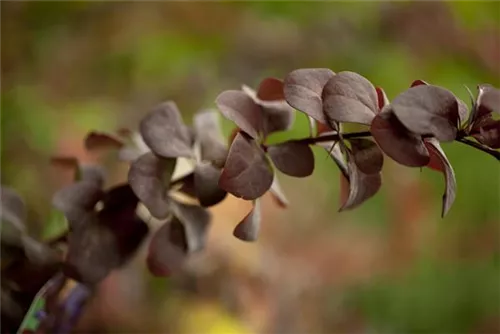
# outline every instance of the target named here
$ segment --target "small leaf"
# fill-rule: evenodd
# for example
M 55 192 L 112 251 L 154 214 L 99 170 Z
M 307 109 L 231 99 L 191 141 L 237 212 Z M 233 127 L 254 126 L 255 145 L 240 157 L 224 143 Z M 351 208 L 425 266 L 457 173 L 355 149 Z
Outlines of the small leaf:
M 289 141 L 276 145 L 269 146 L 268 153 L 277 169 L 288 175 L 298 177 L 305 177 L 311 175 L 314 170 L 314 156 L 312 151 L 308 144 L 294 141 Z
M 210 223 L 211 215 L 207 210 L 199 206 L 180 203 L 175 200 L 172 204 L 172 209 L 174 216 L 178 218 L 180 222 L 184 225 L 187 243 L 189 252 L 196 252 L 202 250 L 205 246 L 208 227 Z
M 357 207 L 376 194 L 381 186 L 381 177 L 380 173 L 368 174 L 363 173 L 356 165 L 354 157 L 351 152 L 347 151 L 348 160 L 349 182 L 349 194 L 347 200 L 341 207 L 339 211 L 349 210 Z
M 148 255 L 147 258 L 147 265 L 151 273 L 156 276 L 167 276 L 180 270 L 182 267 L 187 257 L 188 251 L 188 246 L 185 228 L 183 224 L 175 217 L 173 218 L 161 226 L 159 230 L 154 234 L 150 242 Z
M 500 120 L 494 120 L 490 118 L 479 128 L 479 133 L 473 134 L 473 137 L 481 143 L 491 148 L 496 149 L 500 148 Z
M 233 232 L 233 235 L 240 240 L 249 242 L 256 241 L 259 233 L 261 220 L 261 209 L 260 200 L 258 199 L 253 201 L 253 208 L 245 217 L 235 228 Z
M 419 135 L 431 135 L 442 141 L 451 141 L 455 139 L 459 122 L 459 110 L 457 98 L 449 91 L 441 87 L 429 85 L 419 85 L 411 88 L 396 97 L 392 103 L 392 109 L 394 114 L 407 129 Z
M 376 90 L 370 81 L 358 74 L 353 72 L 346 71 L 339 73 L 328 81 L 325 86 L 322 93 L 323 103 L 323 110 L 330 126 L 335 122 L 345 122 L 365 124 L 369 125 L 375 115 L 378 111 L 378 99 Z
M 251 137 L 255 139 L 259 137 L 259 132 L 262 132 L 263 118 L 261 107 L 248 95 L 244 91 L 229 90 L 221 93 L 216 99 L 216 103 L 223 116 L 229 120 L 233 121 L 237 126 Z
M 79 173 L 79 163 L 77 157 L 67 156 L 54 156 L 50 158 L 50 164 L 52 168 L 54 173 L 54 177 L 57 181 L 59 186 L 65 186 L 73 183 L 77 177 Z
M 393 114 L 390 109 L 385 109 L 374 118 L 370 130 L 374 139 L 385 154 L 400 164 L 412 167 L 419 167 L 426 166 L 429 162 L 429 153 L 421 138 L 409 132 Z
M 140 124 L 140 133 L 144 141 L 151 149 L 155 153 L 163 158 L 192 157 L 191 144 L 191 139 L 188 131 L 182 120 L 179 110 L 174 102 L 168 101 L 157 106 L 147 115 L 143 118 Z
M 227 193 L 226 191 L 220 188 L 218 184 L 221 173 L 220 169 L 216 168 L 210 163 L 200 163 L 195 167 L 194 174 L 194 189 L 196 197 L 199 201 L 202 206 L 207 207 L 215 205 L 222 201 L 226 197 Z
M 428 83 L 422 80 L 418 79 L 414 81 L 413 81 L 411 85 L 409 86 L 412 87 L 423 85 L 429 85 Z
M 219 186 L 223 189 L 237 197 L 247 200 L 253 200 L 263 195 L 271 186 L 273 179 L 273 170 L 265 154 L 259 146 L 253 140 L 243 133 L 239 132 L 236 136 L 231 146 L 226 163 L 219 180 Z
M 95 131 L 91 131 L 86 135 L 84 142 L 85 148 L 89 151 L 99 150 L 106 149 L 120 149 L 124 144 L 122 140 L 113 135 L 102 132 Z
M 289 203 L 289 202 L 284 193 L 279 183 L 278 179 L 276 175 L 274 175 L 273 182 L 269 191 L 271 195 L 274 200 L 280 207 L 284 208 L 288 207 Z
M 382 168 L 383 164 L 383 155 L 381 151 L 377 145 L 372 141 L 367 139 L 359 138 L 353 139 L 348 139 L 351 144 L 352 152 L 356 166 L 358 167 L 360 171 L 366 174 L 372 174 L 380 172 Z
M 260 84 L 256 95 L 260 100 L 267 101 L 274 101 L 285 100 L 284 91 L 284 86 L 283 82 L 279 79 L 270 77 L 263 80 Z
M 201 160 L 211 162 L 218 166 L 223 166 L 228 152 L 222 133 L 220 126 L 219 115 L 216 111 L 210 110 L 205 110 L 195 114 L 194 119 L 194 127 L 196 135 L 200 144 L 201 152 Z
M 289 130 L 293 125 L 295 118 L 295 114 L 292 108 L 284 102 L 279 104 L 269 105 L 262 105 L 263 119 L 263 132 L 265 136 L 275 132 L 284 131 Z
M 382 110 L 383 108 L 384 107 L 390 103 L 386 94 L 384 90 L 380 87 L 376 87 L 377 98 L 379 110 Z
M 484 108 L 487 113 L 495 112 L 500 113 L 500 90 L 490 85 L 486 84 L 478 85 L 479 95 L 478 93 L 477 103 L 479 107 Z
M 323 110 L 322 91 L 329 79 L 335 76 L 334 72 L 325 68 L 311 68 L 309 69 L 300 69 L 290 72 L 286 77 L 284 81 L 284 94 L 287 102 L 296 109 L 303 112 L 322 123 L 327 123 Z
M 444 174 L 446 183 L 445 188 L 445 192 L 443 197 L 442 218 L 446 215 L 450 209 L 455 199 L 456 195 L 456 182 L 455 175 L 453 169 L 444 152 L 441 148 L 438 141 L 434 139 L 427 139 L 425 143 L 432 157 L 437 159 L 440 163 L 440 171 Z
M 6 243 L 10 245 L 20 245 L 21 237 L 25 232 L 26 228 L 25 226 L 26 214 L 26 210 L 24 201 L 16 191 L 8 187 L 1 186 L 0 190 L 1 198 L 1 209 L 0 213 L 1 223 L 1 237 L 2 243 Z
M 131 187 L 137 196 L 144 204 L 153 216 L 159 219 L 165 218 L 169 215 L 168 198 L 168 192 L 170 180 L 175 168 L 176 163 L 176 159 L 167 159 L 157 156 L 154 153 L 150 152 L 144 154 L 138 159 L 132 163 L 128 175 L 128 180 Z

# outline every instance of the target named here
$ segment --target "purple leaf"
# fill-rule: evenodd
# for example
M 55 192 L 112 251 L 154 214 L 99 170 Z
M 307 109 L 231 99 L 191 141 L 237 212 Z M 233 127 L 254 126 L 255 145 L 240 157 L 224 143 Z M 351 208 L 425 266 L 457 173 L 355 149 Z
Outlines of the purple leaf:
M 260 200 L 258 199 L 253 202 L 253 207 L 252 209 L 235 228 L 233 232 L 234 236 L 243 241 L 251 242 L 257 240 L 258 234 L 260 229 L 261 217 L 261 209 Z
M 445 154 L 441 148 L 438 141 L 433 138 L 426 140 L 425 144 L 429 151 L 431 155 L 431 159 L 437 162 L 436 166 L 440 166 L 440 171 L 444 174 L 446 183 L 445 188 L 445 192 L 443 196 L 442 218 L 446 215 L 450 209 L 455 199 L 456 195 L 456 181 L 454 172 L 452 167 Z
M 285 100 L 284 91 L 284 85 L 282 80 L 275 78 L 270 77 L 264 79 L 260 84 L 256 94 L 257 98 L 263 101 L 274 101 Z
M 168 101 L 157 106 L 143 118 L 140 124 L 140 133 L 144 141 L 151 150 L 163 158 L 192 157 L 191 142 L 191 138 L 188 130 L 182 120 L 179 110 L 174 102 Z
M 287 102 L 296 109 L 303 112 L 322 123 L 327 123 L 323 110 L 322 93 L 324 87 L 329 79 L 335 76 L 334 72 L 325 68 L 312 68 L 308 69 L 300 69 L 290 72 L 286 77 L 284 81 L 284 94 Z
M 216 104 L 224 117 L 234 122 L 237 126 L 251 137 L 255 139 L 259 138 L 259 134 L 263 129 L 263 117 L 261 107 L 248 95 L 244 91 L 228 90 L 219 95 L 216 100 Z
M 185 228 L 183 224 L 175 217 L 173 218 L 161 226 L 161 227 L 153 236 L 149 245 L 149 250 L 147 258 L 147 265 L 151 273 L 156 276 L 168 276 L 173 273 L 179 271 L 182 267 L 187 257 L 188 251 L 188 246 Z
M 412 167 L 419 167 L 426 166 L 429 162 L 429 153 L 420 136 L 415 135 L 407 130 L 393 114 L 390 109 L 385 109 L 374 118 L 370 130 L 374 139 L 385 154 L 400 164 Z
M 226 191 L 220 188 L 218 184 L 221 173 L 221 170 L 215 167 L 211 163 L 203 162 L 196 165 L 194 172 L 194 190 L 196 197 L 199 201 L 202 206 L 207 207 L 215 205 L 222 201 L 226 197 L 227 193 Z
M 346 71 L 339 73 L 328 81 L 324 87 L 322 94 L 323 102 L 323 110 L 330 126 L 335 122 L 344 122 L 365 124 L 369 125 L 378 111 L 378 99 L 376 90 L 372 83 L 362 76 L 353 72 Z
M 479 133 L 473 133 L 473 137 L 481 143 L 491 148 L 496 149 L 500 148 L 500 120 L 493 120 L 492 118 L 488 118 L 488 121 L 483 123 L 479 128 Z
M 480 108 L 484 108 L 485 112 L 489 113 L 494 112 L 500 113 L 500 90 L 488 84 L 483 84 L 478 86 L 479 94 L 478 93 L 477 103 Z
M 368 174 L 363 173 L 357 166 L 354 157 L 351 152 L 347 151 L 348 168 L 349 178 L 348 177 L 349 185 L 349 192 L 347 200 L 341 207 L 339 211 L 349 210 L 357 207 L 376 194 L 381 186 L 381 177 L 380 173 Z
M 105 180 L 105 171 L 103 167 L 98 165 L 93 165 L 87 164 L 89 165 L 81 165 L 79 169 L 79 174 L 76 178 L 89 184 L 93 184 L 99 188 L 103 188 Z
M 195 132 L 200 145 L 201 153 L 201 160 L 205 161 L 209 161 L 220 167 L 224 165 L 228 150 L 227 149 L 225 142 L 220 126 L 219 115 L 216 111 L 206 110 L 195 114 L 193 123 Z
M 365 174 L 371 174 L 378 173 L 381 171 L 383 164 L 383 155 L 377 144 L 370 140 L 361 138 L 357 138 L 355 139 L 349 139 L 350 144 L 351 142 L 352 154 L 354 158 L 354 162 L 361 172 Z
M 455 139 L 459 122 L 459 106 L 457 98 L 449 91 L 441 87 L 429 85 L 419 85 L 411 88 L 396 97 L 391 104 L 393 112 L 402 124 L 409 130 L 420 135 L 431 135 L 442 141 L 451 141 Z
M 167 159 L 156 156 L 154 153 L 150 152 L 144 154 L 131 164 L 128 176 L 128 180 L 131 187 L 137 196 L 143 203 L 154 217 L 161 219 L 166 218 L 169 212 L 168 201 L 168 192 L 170 180 L 176 164 L 176 159 Z
M 288 207 L 289 203 L 289 202 L 280 186 L 278 179 L 276 175 L 274 175 L 273 182 L 269 191 L 273 199 L 280 207 L 284 208 Z
M 122 140 L 113 135 L 102 132 L 94 131 L 90 131 L 87 135 L 84 141 L 85 148 L 90 151 L 106 149 L 120 149 L 124 144 Z
M 243 133 L 239 132 L 236 136 L 231 146 L 226 163 L 219 180 L 219 186 L 223 189 L 237 197 L 247 200 L 253 200 L 263 195 L 271 186 L 273 179 L 273 171 L 271 165 L 262 149 L 258 146 L 256 142 Z
M 312 151 L 308 144 L 294 141 L 289 141 L 280 144 L 269 146 L 268 153 L 276 168 L 287 175 L 298 177 L 305 177 L 311 175 L 314 169 L 314 156 Z
M 207 232 L 211 217 L 210 213 L 205 209 L 199 206 L 195 205 L 184 204 L 173 200 L 172 205 L 172 211 L 175 217 L 177 217 L 184 226 L 188 249 L 189 252 L 197 252 L 204 248 L 206 241 Z

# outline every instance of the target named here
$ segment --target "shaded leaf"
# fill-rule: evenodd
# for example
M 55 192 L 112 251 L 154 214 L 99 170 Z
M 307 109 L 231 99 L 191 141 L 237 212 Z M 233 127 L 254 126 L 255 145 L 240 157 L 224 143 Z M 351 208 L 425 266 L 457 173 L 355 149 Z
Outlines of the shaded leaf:
M 500 113 L 500 90 L 488 84 L 482 84 L 477 86 L 479 91 L 477 101 L 478 106 L 485 109 L 485 112 L 496 112 Z
M 269 190 L 270 193 L 275 202 L 281 207 L 284 208 L 288 207 L 289 203 L 288 199 L 286 197 L 279 183 L 278 179 L 276 175 L 274 175 L 273 182 Z
M 263 132 L 266 136 L 272 133 L 276 132 L 289 130 L 293 125 L 295 118 L 295 114 L 292 108 L 287 104 L 283 102 L 278 104 L 262 106 L 263 114 Z
M 264 79 L 260 84 L 256 95 L 260 100 L 267 101 L 272 101 L 285 100 L 284 91 L 284 85 L 282 80 L 275 78 L 270 77 Z
M 341 207 L 339 211 L 343 211 L 355 208 L 357 207 L 376 194 L 381 186 L 381 177 L 380 173 L 368 174 L 363 173 L 356 165 L 354 157 L 351 152 L 347 151 L 347 160 L 349 176 L 349 194 L 347 199 Z
M 237 126 L 251 137 L 255 139 L 259 137 L 259 133 L 263 130 L 263 117 L 261 108 L 249 95 L 242 91 L 234 90 L 229 90 L 221 93 L 216 99 L 216 103 L 220 111 L 225 118 L 234 122 Z
M 308 69 L 300 69 L 290 72 L 286 77 L 284 81 L 284 94 L 287 102 L 294 108 L 303 112 L 322 123 L 327 123 L 323 110 L 322 91 L 329 79 L 336 75 L 335 73 L 329 69 L 323 68 L 312 68 Z
M 194 122 L 194 129 L 200 145 L 201 153 L 201 160 L 205 161 L 209 161 L 220 167 L 224 165 L 228 150 L 226 146 L 220 125 L 219 115 L 216 111 L 206 110 L 195 114 L 193 124 Z
M 429 153 L 420 136 L 415 135 L 407 130 L 393 114 L 390 109 L 386 109 L 376 116 L 372 122 L 370 130 L 374 139 L 385 154 L 397 162 L 404 165 L 412 167 L 419 167 L 426 166 L 429 162 Z
M 90 131 L 86 136 L 84 140 L 84 145 L 86 149 L 90 151 L 106 149 L 120 149 L 125 143 L 119 138 L 113 135 L 102 132 L 94 131 Z
M 226 191 L 220 188 L 218 184 L 221 173 L 220 169 L 216 168 L 210 163 L 201 163 L 196 165 L 194 172 L 194 189 L 196 197 L 199 201 L 202 206 L 207 207 L 215 205 L 222 201 L 226 197 L 227 193 Z
M 324 87 L 322 94 L 323 102 L 323 110 L 330 126 L 335 122 L 345 122 L 365 124 L 369 125 L 375 115 L 378 111 L 378 99 L 376 90 L 370 81 L 358 74 L 353 72 L 346 71 L 339 73 L 328 81 Z
M 191 138 L 189 132 L 184 124 L 179 111 L 175 103 L 170 101 L 157 105 L 149 114 L 144 117 L 140 123 L 140 133 L 144 141 L 151 150 L 158 155 L 165 158 L 192 157 L 191 144 Z
M 479 133 L 473 134 L 474 138 L 483 144 L 491 148 L 496 149 L 500 148 L 500 120 L 494 120 L 489 118 L 487 122 L 479 128 Z
M 260 200 L 256 199 L 258 200 L 253 201 L 253 208 L 235 228 L 233 232 L 234 236 L 243 241 L 251 242 L 257 240 L 258 234 L 260 229 L 261 217 L 261 209 Z
M 26 210 L 24 201 L 16 191 L 9 187 L 1 186 L 0 190 L 1 200 L 1 209 L 0 213 L 1 223 L 1 237 L 2 243 L 6 243 L 10 245 L 19 245 L 21 241 L 21 236 L 25 231 Z
M 240 132 L 236 136 L 230 148 L 226 163 L 219 180 L 219 186 L 223 189 L 237 197 L 249 200 L 255 199 L 263 195 L 271 186 L 273 179 L 273 170 L 265 154 L 255 141 L 244 134 Z
M 105 170 L 102 166 L 96 165 L 92 165 L 81 165 L 79 170 L 79 174 L 77 175 L 77 179 L 85 182 L 89 184 L 91 183 L 95 185 L 95 186 L 99 188 L 103 188 L 105 181 Z
M 311 175 L 314 170 L 314 156 L 312 151 L 308 144 L 295 141 L 289 141 L 275 145 L 269 146 L 268 153 L 277 169 L 288 175 L 298 177 L 305 177 Z
M 128 179 L 130 186 L 141 202 L 143 202 L 153 216 L 159 219 L 166 218 L 169 212 L 168 201 L 168 192 L 170 180 L 175 168 L 176 163 L 176 159 L 167 159 L 157 156 L 154 153 L 150 152 L 144 154 L 138 159 L 132 163 L 128 175 Z
M 442 141 L 451 141 L 455 139 L 459 122 L 459 114 L 457 98 L 449 91 L 441 87 L 429 85 L 419 85 L 411 88 L 397 96 L 392 103 L 392 111 L 403 125 L 409 130 L 420 135 L 431 135 Z
M 197 252 L 204 248 L 206 241 L 206 236 L 211 217 L 210 213 L 205 209 L 199 206 L 186 204 L 175 201 L 172 204 L 172 209 L 173 213 L 185 227 L 185 233 L 189 252 Z
M 124 161 L 130 162 L 135 160 L 140 157 L 143 153 L 140 152 L 137 148 L 131 147 L 123 147 L 123 148 L 119 150 L 118 155 L 119 160 Z
M 442 217 L 446 215 L 450 209 L 455 199 L 456 195 L 456 182 L 455 175 L 453 169 L 444 152 L 441 148 L 438 141 L 434 139 L 427 139 L 425 144 L 433 158 L 440 162 L 440 171 L 444 174 L 445 180 L 445 192 L 443 196 Z
M 147 265 L 151 273 L 156 276 L 168 276 L 172 273 L 179 271 L 182 267 L 187 257 L 188 251 L 188 246 L 185 228 L 183 224 L 175 216 L 173 218 L 161 226 L 161 228 L 155 233 L 150 242 L 149 246 L 149 250 L 147 258 Z
M 366 174 L 372 174 L 380 172 L 382 168 L 383 164 L 383 155 L 381 151 L 377 145 L 372 141 L 367 139 L 359 138 L 353 139 L 348 139 L 351 144 L 352 152 L 356 166 L 358 167 L 360 171 Z

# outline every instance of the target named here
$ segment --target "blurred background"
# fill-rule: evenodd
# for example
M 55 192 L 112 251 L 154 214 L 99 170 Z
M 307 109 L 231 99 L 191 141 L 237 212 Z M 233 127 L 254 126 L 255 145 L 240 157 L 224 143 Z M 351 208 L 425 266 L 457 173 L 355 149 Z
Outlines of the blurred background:
M 253 2 L 1 2 L 1 162 L 2 184 L 16 188 L 27 200 L 32 234 L 43 235 L 51 198 L 58 185 L 47 161 L 52 154 L 74 155 L 85 161 L 93 159 L 84 150 L 82 140 L 89 130 L 114 131 L 121 126 L 136 129 L 138 120 L 155 104 L 170 99 L 177 103 L 187 124 L 198 109 L 215 107 L 214 99 L 224 89 L 239 89 L 242 83 L 254 87 L 266 76 L 282 77 L 295 68 L 318 67 L 356 71 L 384 89 L 391 100 L 417 79 L 446 87 L 468 103 L 467 85 L 474 93 L 477 83 L 488 83 L 500 87 L 500 3 L 496 2 Z M 464 145 L 454 143 L 442 145 L 455 169 L 458 186 L 457 200 L 446 219 L 440 219 L 443 176 L 431 170 L 405 168 L 386 159 L 382 191 L 355 211 L 339 213 L 339 171 L 322 149 L 315 150 L 317 167 L 313 176 L 302 180 L 278 176 L 292 205 L 287 209 L 278 208 L 266 194 L 259 242 L 248 244 L 234 238 L 231 231 L 251 206 L 232 197 L 212 209 L 214 218 L 206 251 L 193 259 L 185 273 L 172 279 L 153 278 L 145 268 L 145 249 L 128 266 L 113 273 L 103 283 L 78 326 L 78 332 L 213 333 L 500 333 L 500 221 L 498 161 Z M 307 136 L 307 118 L 299 113 L 293 131 L 274 135 L 273 140 Z M 114 163 L 110 183 L 126 180 L 127 165 Z M 224 121 L 223 129 L 227 135 L 233 126 Z

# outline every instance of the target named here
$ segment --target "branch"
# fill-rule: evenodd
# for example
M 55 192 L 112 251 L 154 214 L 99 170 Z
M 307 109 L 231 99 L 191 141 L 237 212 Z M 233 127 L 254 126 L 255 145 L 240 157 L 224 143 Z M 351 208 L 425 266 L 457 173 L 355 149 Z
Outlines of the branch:
M 466 138 L 457 138 L 456 141 L 477 149 L 486 153 L 496 158 L 496 159 L 500 161 L 500 152 L 478 143 L 473 141 Z

